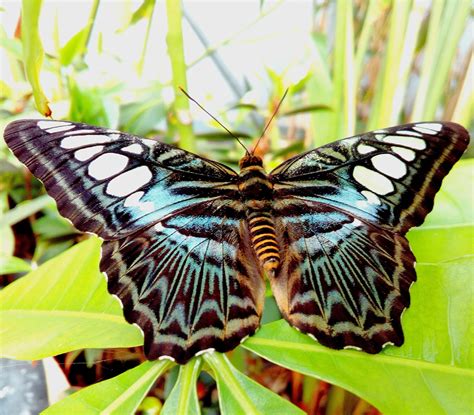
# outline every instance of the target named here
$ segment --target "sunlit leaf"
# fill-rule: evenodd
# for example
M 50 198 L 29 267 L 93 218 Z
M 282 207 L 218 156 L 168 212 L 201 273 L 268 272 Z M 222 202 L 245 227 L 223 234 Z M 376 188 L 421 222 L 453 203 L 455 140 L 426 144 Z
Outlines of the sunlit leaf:
M 2 321 L 0 349 L 0 356 L 9 358 L 34 360 L 82 348 L 130 347 L 142 344 L 144 340 L 138 329 L 125 321 L 120 307 L 116 300 L 107 293 L 105 280 L 98 270 L 100 241 L 96 238 L 91 238 L 44 264 L 34 271 L 10 284 L 0 292 L 0 321 Z

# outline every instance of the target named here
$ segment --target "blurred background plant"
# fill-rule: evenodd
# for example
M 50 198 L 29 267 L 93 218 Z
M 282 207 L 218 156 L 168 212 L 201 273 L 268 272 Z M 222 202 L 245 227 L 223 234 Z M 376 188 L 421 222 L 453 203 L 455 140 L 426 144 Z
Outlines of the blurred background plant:
M 0 131 L 13 119 L 47 116 L 114 128 L 144 136 L 155 137 L 235 167 L 243 149 L 207 115 L 191 104 L 178 88 L 182 86 L 251 148 L 287 87 L 291 88 L 283 106 L 258 149 L 269 169 L 297 153 L 352 134 L 412 121 L 451 120 L 472 128 L 473 75 L 471 6 L 469 1 L 420 0 L 318 1 L 180 2 L 130 1 L 111 2 L 95 0 L 87 2 L 5 1 L 1 9 Z M 324 348 L 295 333 L 282 322 L 269 292 L 261 332 L 226 357 L 200 358 L 179 369 L 161 363 L 145 364 L 141 347 L 107 350 L 83 337 L 83 348 L 52 345 L 38 352 L 33 329 L 30 343 L 7 323 L 1 355 L 21 359 L 36 359 L 65 352 L 56 358 L 73 386 L 82 387 L 110 378 L 110 383 L 99 383 L 50 408 L 47 413 L 71 413 L 86 402 L 96 408 L 114 407 L 120 413 L 164 413 L 202 411 L 206 413 L 297 413 L 296 407 L 289 407 L 244 376 L 242 372 L 310 414 L 340 414 L 412 413 L 462 410 L 467 408 L 473 361 L 472 330 L 459 322 L 461 309 L 451 310 L 445 303 L 463 304 L 472 311 L 472 290 L 463 290 L 463 282 L 472 285 L 472 198 L 473 154 L 471 148 L 442 190 L 435 209 L 424 226 L 410 233 L 410 241 L 418 259 L 420 282 L 412 289 L 413 305 L 403 319 L 407 342 L 401 349 L 388 349 L 376 357 L 351 351 L 337 352 Z M 0 267 L 4 286 L 18 280 L 4 291 L 4 311 L 38 310 L 37 293 L 53 291 L 48 276 L 39 265 L 65 251 L 62 262 L 73 264 L 73 253 L 97 262 L 97 242 L 67 250 L 88 237 L 78 233 L 58 212 L 40 184 L 15 159 L 2 141 L 0 145 Z M 124 338 L 110 342 L 107 347 L 140 345 L 123 321 Z M 84 266 L 76 264 L 79 270 L 73 276 L 88 297 Z M 41 310 L 57 308 L 60 292 L 43 301 Z M 112 314 L 120 315 L 103 288 L 102 299 Z M 23 337 L 23 351 L 16 350 L 18 339 L 12 333 Z M 72 283 L 58 275 L 55 284 Z M 439 313 L 438 324 L 433 323 L 432 309 Z M 23 303 L 14 302 L 20 293 Z M 72 305 L 62 300 L 65 310 Z

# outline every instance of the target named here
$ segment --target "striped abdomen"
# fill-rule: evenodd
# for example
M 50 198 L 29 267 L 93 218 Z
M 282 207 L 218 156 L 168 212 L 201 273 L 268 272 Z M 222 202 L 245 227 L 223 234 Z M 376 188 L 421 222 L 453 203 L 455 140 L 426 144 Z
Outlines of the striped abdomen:
M 263 267 L 268 273 L 273 275 L 275 271 L 278 267 L 280 262 L 280 258 L 279 247 L 277 242 L 275 230 L 272 217 L 269 212 L 261 211 L 252 211 L 248 216 L 248 223 L 253 247 Z

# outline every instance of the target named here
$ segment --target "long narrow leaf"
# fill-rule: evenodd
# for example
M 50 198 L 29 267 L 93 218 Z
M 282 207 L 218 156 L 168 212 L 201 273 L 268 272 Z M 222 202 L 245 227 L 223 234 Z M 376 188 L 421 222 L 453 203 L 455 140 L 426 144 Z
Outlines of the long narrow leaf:
M 187 89 L 186 65 L 184 54 L 182 27 L 182 18 L 181 1 L 167 0 L 166 5 L 168 25 L 168 30 L 166 39 L 171 63 L 173 77 L 172 82 L 175 95 L 175 99 L 171 110 L 172 112 L 169 117 L 171 127 L 177 130 L 179 137 L 179 144 L 181 148 L 191 151 L 195 151 L 195 147 L 189 110 L 189 99 L 178 89 L 181 87 Z
M 436 115 L 436 111 L 440 103 L 443 93 L 446 89 L 446 84 L 451 67 L 453 59 L 458 49 L 457 45 L 465 27 L 465 22 L 469 15 L 471 8 L 471 2 L 468 0 L 459 0 L 457 1 L 447 1 L 445 8 L 445 12 L 442 19 L 442 34 L 439 40 L 438 51 L 436 62 L 436 68 L 431 79 L 422 119 L 434 119 Z
M 197 358 L 192 360 L 185 365 L 180 367 L 179 375 L 177 380 L 160 413 L 162 415 L 186 414 L 191 415 L 200 415 L 200 410 L 199 401 L 197 396 L 196 383 L 201 370 L 202 362 L 201 358 Z
M 304 414 L 301 410 L 292 404 L 249 378 L 234 368 L 225 355 L 218 353 L 208 353 L 202 356 L 212 369 L 212 372 L 217 382 L 218 387 L 220 408 L 223 415 L 230 414 L 245 414 L 249 415 L 260 414 L 290 415 L 295 414 Z
M 48 100 L 43 91 L 40 81 L 40 74 L 44 56 L 44 52 L 39 33 L 39 17 L 42 5 L 42 0 L 31 1 L 22 0 L 22 33 L 23 55 L 27 77 L 32 87 L 34 97 L 37 109 L 45 116 L 51 116 L 51 110 L 48 105 Z
M 411 116 L 410 121 L 415 122 L 418 120 L 422 120 L 424 116 L 424 110 L 432 78 L 434 73 L 437 69 L 435 63 L 438 50 L 441 46 L 439 43 L 440 41 L 440 24 L 445 1 L 446 0 L 434 0 L 432 6 L 429 19 L 428 32 L 426 44 L 423 53 L 423 60 L 421 68 L 421 72 L 413 110 Z
M 156 361 L 154 362 L 145 362 L 133 369 L 131 369 L 116 377 L 93 385 L 83 389 L 71 395 L 48 408 L 42 413 L 46 415 L 83 414 L 119 415 L 134 414 L 137 408 L 150 388 L 152 387 L 157 378 L 171 367 L 173 363 L 169 361 Z
M 368 130 L 389 126 L 393 110 L 393 104 L 395 93 L 398 87 L 397 79 L 398 80 L 401 58 L 402 60 L 401 51 L 403 50 L 404 42 L 408 41 L 405 37 L 406 27 L 410 9 L 411 1 L 393 1 L 390 20 L 390 25 L 387 43 L 382 69 L 378 76 L 375 96 L 373 100 L 370 119 L 368 125 Z
M 334 98 L 337 117 L 336 124 L 339 127 L 337 133 L 339 137 L 345 137 L 353 135 L 355 131 L 355 72 L 354 74 L 353 15 L 352 2 L 344 0 L 337 0 L 337 19 L 336 36 L 334 74 L 335 94 Z

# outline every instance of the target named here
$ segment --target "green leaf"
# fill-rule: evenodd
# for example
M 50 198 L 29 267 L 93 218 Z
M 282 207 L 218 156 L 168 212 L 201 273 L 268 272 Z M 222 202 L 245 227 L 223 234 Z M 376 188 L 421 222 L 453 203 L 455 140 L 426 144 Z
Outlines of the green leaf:
M 34 199 L 21 202 L 17 206 L 6 213 L 0 218 L 0 228 L 13 225 L 25 219 L 41 210 L 46 207 L 54 204 L 53 199 L 47 195 L 43 195 L 39 197 Z
M 81 55 L 84 49 L 87 38 L 89 32 L 89 28 L 90 27 L 86 26 L 69 39 L 65 46 L 61 48 L 59 55 L 59 59 L 62 66 L 68 66 L 73 62 L 74 58 Z
M 93 385 L 83 389 L 69 396 L 45 410 L 42 414 L 46 415 L 81 414 L 99 414 L 103 415 L 116 414 L 118 415 L 134 413 L 148 391 L 153 385 L 157 378 L 174 364 L 169 361 L 159 361 L 149 362 L 143 363 L 135 368 L 127 371 L 116 377 Z
M 44 264 L 34 271 L 10 284 L 0 292 L 0 319 L 2 326 L 0 349 L 0 356 L 16 359 L 34 360 L 78 349 L 89 348 L 128 347 L 142 345 L 143 339 L 138 329 L 124 320 L 120 306 L 114 298 L 107 293 L 105 280 L 98 270 L 100 242 L 97 238 L 91 238 Z
M 319 378 L 345 388 L 370 402 L 385 414 L 454 413 L 471 413 L 474 406 L 472 395 L 474 388 L 474 286 L 472 282 L 472 270 L 474 266 L 474 237 L 471 196 L 465 190 L 465 182 L 470 183 L 474 163 L 470 160 L 459 164 L 445 181 L 441 197 L 437 198 L 432 220 L 422 227 L 410 232 L 409 237 L 414 252 L 418 260 L 417 270 L 418 280 L 411 289 L 411 306 L 403 315 L 402 323 L 406 342 L 401 348 L 387 347 L 378 356 L 350 350 L 336 351 L 323 347 L 306 336 L 290 328 L 286 322 L 280 321 L 266 325 L 253 337 L 249 338 L 243 346 L 271 361 L 302 373 Z M 444 225 L 440 223 L 443 217 L 448 222 L 452 220 L 460 225 Z M 449 212 L 450 218 L 444 217 L 445 212 Z
M 204 360 L 208 363 L 217 382 L 219 397 L 219 403 L 222 414 L 246 414 L 250 415 L 257 414 L 283 414 L 287 415 L 296 414 L 304 414 L 304 412 L 286 400 L 246 376 L 233 367 L 226 356 L 215 351 L 214 353 L 207 353 L 203 355 Z
M 466 184 L 474 183 L 474 159 L 466 159 L 458 162 L 449 174 L 443 181 L 443 185 L 436 196 L 434 210 L 428 216 L 421 229 L 419 230 L 434 226 L 464 225 L 474 224 L 474 211 L 473 207 L 474 201 L 472 192 L 466 190 Z
M 201 414 L 200 407 L 196 389 L 196 383 L 201 370 L 202 362 L 202 358 L 193 359 L 185 365 L 180 367 L 179 375 L 177 380 L 160 413 L 162 415 L 171 415 L 178 414 L 197 415 Z
M 31 270 L 31 265 L 23 259 L 11 256 L 12 257 L 7 257 L 0 254 L 0 275 L 18 273 L 23 272 L 27 272 Z
M 37 109 L 45 116 L 51 116 L 51 110 L 48 105 L 48 101 L 42 89 L 40 81 L 40 74 L 44 56 L 44 52 L 41 40 L 39 34 L 39 17 L 42 5 L 42 0 L 31 1 L 22 0 L 22 23 L 21 30 L 22 34 L 23 54 L 27 78 L 31 85 Z

